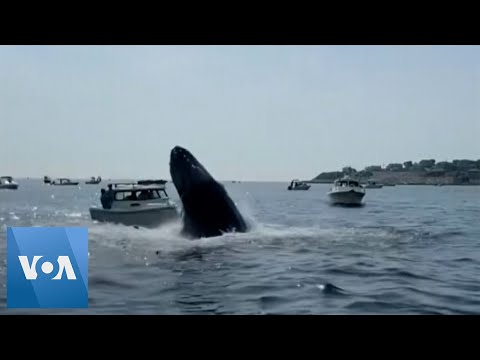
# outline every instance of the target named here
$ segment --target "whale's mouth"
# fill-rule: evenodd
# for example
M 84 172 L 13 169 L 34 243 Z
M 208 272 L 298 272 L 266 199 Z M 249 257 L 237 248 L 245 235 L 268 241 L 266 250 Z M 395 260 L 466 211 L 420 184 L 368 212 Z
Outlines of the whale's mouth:
M 170 158 L 170 173 L 174 184 L 180 197 L 182 198 L 185 192 L 193 186 L 200 183 L 212 180 L 212 177 L 199 161 L 186 149 L 176 145 L 171 151 Z

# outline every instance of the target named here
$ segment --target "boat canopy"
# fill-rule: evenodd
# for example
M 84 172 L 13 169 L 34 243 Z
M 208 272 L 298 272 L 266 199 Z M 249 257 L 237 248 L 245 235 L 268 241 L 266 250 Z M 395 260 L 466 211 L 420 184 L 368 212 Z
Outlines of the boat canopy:
M 347 186 L 347 187 L 351 186 L 356 187 L 360 187 L 360 183 L 356 180 L 349 178 L 341 178 L 343 179 L 338 179 L 335 181 L 335 185 L 338 186 Z
M 150 185 L 154 184 L 163 185 L 167 183 L 167 180 L 159 179 L 154 180 L 148 179 L 146 180 L 141 180 L 137 181 L 137 184 L 142 185 Z
M 114 190 L 114 201 L 145 201 L 161 199 L 169 199 L 168 195 L 164 188 L 152 187 L 137 187 L 133 188 L 123 188 Z
M 298 180 L 300 179 L 294 179 L 290 182 L 292 183 L 290 184 L 301 185 L 306 183 L 303 181 Z
M 164 199 L 166 200 L 170 198 L 167 193 L 164 185 L 139 185 L 135 183 L 113 183 L 114 187 L 112 189 L 114 196 L 114 201 L 146 201 Z
M 108 184 L 108 186 L 112 185 L 112 190 L 116 192 L 121 191 L 142 190 L 165 190 L 165 185 L 143 185 L 136 183 L 132 182 L 130 183 L 126 182 L 123 182 L 119 183 L 112 183 Z

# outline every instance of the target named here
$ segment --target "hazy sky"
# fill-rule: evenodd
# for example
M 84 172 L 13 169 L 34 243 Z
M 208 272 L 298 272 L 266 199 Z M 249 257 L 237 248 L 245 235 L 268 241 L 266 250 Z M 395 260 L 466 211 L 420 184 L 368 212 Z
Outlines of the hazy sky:
M 338 170 L 347 165 L 360 169 L 367 165 L 430 158 L 449 161 L 458 158 L 480 159 L 480 48 L 476 46 L 120 46 L 0 46 L 0 142 L 3 150 L 0 156 L 0 175 L 40 177 L 44 176 L 82 178 L 100 175 L 105 178 L 170 178 L 168 167 L 170 149 L 177 144 L 189 149 L 220 180 L 290 180 L 294 178 L 309 179 L 324 171 Z

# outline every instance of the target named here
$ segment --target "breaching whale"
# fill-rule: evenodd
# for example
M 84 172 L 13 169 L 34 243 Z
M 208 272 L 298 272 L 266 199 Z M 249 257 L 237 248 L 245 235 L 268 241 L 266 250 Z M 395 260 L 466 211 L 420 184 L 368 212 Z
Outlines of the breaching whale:
M 223 185 L 217 182 L 200 162 L 186 149 L 176 145 L 171 151 L 170 158 L 170 172 L 174 186 L 175 186 L 182 203 L 183 209 L 182 219 L 183 223 L 182 235 L 192 238 L 211 237 L 218 236 L 228 232 L 247 232 L 248 228 L 247 224 L 233 201 L 228 194 Z

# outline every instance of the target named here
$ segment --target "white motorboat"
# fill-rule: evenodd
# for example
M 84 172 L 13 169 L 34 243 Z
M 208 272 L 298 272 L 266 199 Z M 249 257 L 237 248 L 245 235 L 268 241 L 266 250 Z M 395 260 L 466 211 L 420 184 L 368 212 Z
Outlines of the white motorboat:
M 92 176 L 90 179 L 90 180 L 85 181 L 85 184 L 99 184 L 102 180 L 100 176 L 99 176 L 96 178 Z
M 176 205 L 169 197 L 166 191 L 165 185 L 140 185 L 137 183 L 117 183 L 113 184 L 109 184 L 109 189 L 105 194 L 104 203 L 102 207 L 98 207 L 94 206 L 89 209 L 92 220 L 122 224 L 129 226 L 134 226 L 152 228 L 179 218 L 179 214 Z
M 329 197 L 332 204 L 347 205 L 362 205 L 362 200 L 366 194 L 365 188 L 357 181 L 348 177 L 345 177 L 340 179 L 335 180 L 334 185 L 327 194 Z
M 301 180 L 295 179 L 294 180 L 293 179 L 288 187 L 288 190 L 309 190 L 310 186 L 304 182 L 299 181 Z
M 55 180 L 50 183 L 51 185 L 62 186 L 74 186 L 79 184 L 79 182 L 71 181 L 70 179 L 66 178 L 60 178 Z
M 5 189 L 14 190 L 18 189 L 19 186 L 17 182 L 15 182 L 11 176 L 4 176 L 0 177 L 0 189 Z

